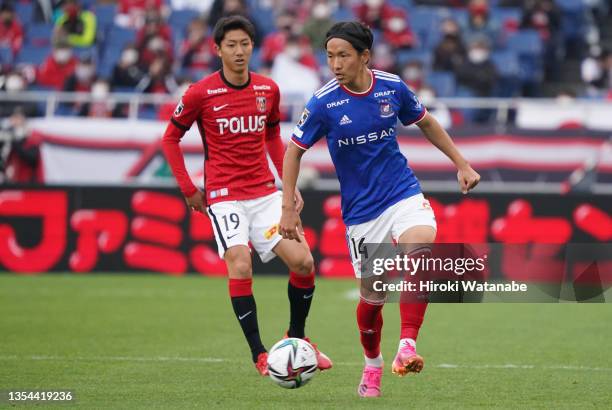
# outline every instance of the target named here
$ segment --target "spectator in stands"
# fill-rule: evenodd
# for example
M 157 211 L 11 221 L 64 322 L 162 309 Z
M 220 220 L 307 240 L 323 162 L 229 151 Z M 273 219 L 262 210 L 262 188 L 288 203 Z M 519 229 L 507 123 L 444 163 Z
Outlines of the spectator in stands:
M 214 45 L 214 41 L 210 38 L 206 36 L 207 32 L 207 25 L 204 19 L 198 18 L 191 21 L 187 30 L 187 37 L 181 45 L 179 53 L 180 59 L 180 64 L 182 69 L 201 71 L 201 75 L 212 71 L 212 64 L 215 59 Z
M 472 41 L 469 45 L 467 56 L 467 60 L 457 69 L 457 79 L 460 84 L 472 91 L 475 96 L 482 97 L 488 97 L 493 96 L 498 78 L 497 72 L 495 66 L 490 57 L 490 46 L 487 38 L 479 38 Z
M 77 0 L 65 0 L 63 7 L 63 12 L 58 18 L 55 24 L 56 30 L 56 35 L 62 38 L 65 37 L 69 45 L 73 47 L 89 47 L 93 45 L 95 41 L 97 23 L 95 14 L 86 10 L 82 10 L 81 6 Z
M 372 68 L 384 71 L 391 72 L 396 72 L 396 60 L 395 55 L 392 48 L 388 43 L 383 42 L 377 44 L 372 51 L 371 56 L 371 64 Z
M 332 9 L 326 0 L 316 0 L 311 10 L 311 13 L 304 25 L 303 33 L 309 40 L 312 47 L 316 50 L 324 50 L 325 34 L 334 23 L 334 21 L 331 16 L 332 14 Z
M 475 97 L 492 97 L 494 94 L 498 79 L 498 76 L 496 68 L 490 57 L 490 46 L 487 38 L 476 38 L 469 45 L 467 55 L 467 59 L 458 69 L 456 74 L 459 84 L 468 89 Z M 487 122 L 493 113 L 490 109 L 478 109 L 473 112 L 472 119 L 476 122 Z
M 26 123 L 27 120 L 22 109 L 14 106 L 12 114 L 0 122 L 0 184 L 4 184 L 8 182 L 17 183 L 31 182 L 35 179 L 37 168 L 39 164 L 39 147 L 29 140 Z
M 64 91 L 69 92 L 90 92 L 96 76 L 96 70 L 92 56 L 85 56 L 80 59 L 75 68 L 74 73 L 67 78 L 63 88 Z M 77 102 L 65 104 L 66 110 L 70 112 L 71 115 L 84 116 L 88 114 L 91 105 L 86 101 L 75 101 Z
M 113 70 L 111 81 L 111 87 L 114 89 L 118 87 L 121 88 L 135 88 L 145 75 L 138 64 L 139 56 L 138 51 L 134 45 L 128 45 L 122 52 L 119 60 Z
M 8 72 L 0 77 L 0 84 L 2 84 L 0 90 L 6 92 L 7 96 L 27 90 L 27 81 L 24 77 L 21 72 L 14 70 Z M 0 101 L 0 118 L 5 118 L 10 116 L 14 111 L 18 106 L 27 117 L 39 116 L 40 114 L 37 104 L 35 102 L 3 100 L 5 101 Z
M 318 69 L 318 64 L 316 58 L 313 53 L 309 41 L 306 37 L 301 35 L 298 29 L 298 25 L 294 14 L 287 12 L 282 12 L 277 18 L 276 22 L 278 30 L 269 34 L 264 38 L 261 50 L 261 60 L 264 66 L 269 69 L 271 68 L 277 55 L 285 51 L 289 38 L 298 38 L 299 50 L 291 50 L 290 53 L 299 53 L 300 57 L 299 62 L 304 65 L 316 70 Z
M 177 104 L 180 99 L 184 94 L 192 82 L 189 78 L 183 78 L 178 81 L 178 87 L 174 90 L 173 95 L 175 101 L 172 101 L 161 105 L 158 112 L 158 119 L 164 121 L 169 121 L 177 106 Z
M 416 39 L 409 26 L 406 13 L 402 9 L 391 6 L 386 0 L 366 0 L 355 7 L 354 12 L 358 19 L 372 28 L 382 31 L 384 40 L 396 49 L 408 49 L 414 47 L 416 43 Z
M 148 10 L 155 10 L 160 15 L 167 15 L 167 11 L 162 0 L 119 0 L 117 14 L 115 18 L 115 24 L 121 27 L 140 29 L 144 25 L 145 21 L 145 17 Z
M 287 40 L 284 50 L 276 56 L 271 72 L 271 78 L 278 84 L 281 94 L 285 97 L 289 95 L 300 98 L 305 102 L 317 90 L 320 85 L 320 81 L 317 70 L 301 62 L 302 45 L 299 36 L 291 36 Z
M 469 12 L 467 24 L 463 31 L 463 36 L 466 41 L 469 42 L 476 37 L 487 37 L 494 46 L 500 46 L 501 42 L 500 27 L 498 22 L 490 18 L 490 9 L 488 0 L 470 0 L 468 4 L 468 12 Z
M 418 93 L 424 86 L 425 80 L 425 76 L 423 64 L 421 61 L 415 60 L 406 62 L 402 68 L 401 66 L 400 73 L 401 77 L 404 81 L 414 93 Z
M 222 17 L 232 15 L 242 15 L 254 24 L 255 31 L 254 42 L 257 47 L 260 46 L 262 38 L 262 31 L 256 20 L 251 17 L 246 0 L 215 0 L 213 2 L 208 20 L 210 26 L 214 27 L 218 20 Z
M 111 117 L 116 107 L 115 101 L 111 98 L 109 100 L 110 92 L 110 85 L 106 80 L 98 79 L 91 85 L 91 93 L 92 101 L 89 105 L 89 109 L 87 113 L 87 117 L 106 118 Z
M 74 73 L 77 63 L 77 58 L 73 56 L 72 48 L 63 40 L 56 41 L 50 54 L 37 70 L 36 80 L 37 84 L 58 90 L 62 89 L 67 78 Z
M 466 50 L 463 41 L 460 28 L 458 24 L 455 20 L 448 18 L 441 23 L 440 29 L 443 35 L 442 39 L 436 47 L 434 51 L 433 69 L 437 71 L 443 71 L 456 72 L 459 66 L 463 65 L 466 59 Z
M 63 0 L 33 0 L 33 21 L 37 23 L 53 23 L 55 14 L 60 12 Z
M 11 48 L 14 57 L 21 49 L 23 40 L 23 29 L 21 23 L 16 15 L 12 4 L 8 2 L 5 2 L 0 5 L 0 47 L 5 48 Z
M 136 38 L 136 45 L 139 51 L 139 64 L 144 70 L 151 64 L 153 60 L 162 55 L 171 61 L 173 56 L 172 37 L 171 28 L 162 19 L 161 15 L 154 8 L 147 11 L 145 24 L 138 32 Z
M 135 89 L 140 92 L 154 94 L 161 93 L 165 94 L 173 92 L 178 87 L 170 69 L 170 64 L 168 60 L 162 56 L 156 57 L 150 65 L 147 73 L 139 83 Z
M 581 67 L 581 73 L 582 79 L 587 85 L 587 95 L 598 97 L 610 90 L 612 90 L 612 53 L 608 50 L 603 50 L 598 54 L 592 55 L 583 61 Z
M 563 51 L 562 42 L 560 38 L 561 17 L 558 9 L 552 0 L 527 0 L 525 2 L 521 24 L 521 28 L 528 29 L 533 29 L 538 31 L 543 42 L 544 48 L 544 61 L 546 78 L 556 80 L 558 79 L 560 74 L 559 67 L 562 57 Z

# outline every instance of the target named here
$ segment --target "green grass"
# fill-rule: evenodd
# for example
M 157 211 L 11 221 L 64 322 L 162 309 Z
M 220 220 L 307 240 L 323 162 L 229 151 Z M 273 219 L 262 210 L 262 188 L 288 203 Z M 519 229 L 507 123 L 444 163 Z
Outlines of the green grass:
M 354 315 L 355 302 L 346 296 L 356 285 L 351 281 L 319 280 L 308 326 L 308 333 L 336 363 L 331 371 L 316 375 L 310 384 L 299 390 L 285 390 L 256 375 L 248 350 L 229 303 L 225 280 L 196 277 L 176 278 L 152 275 L 52 275 L 25 277 L 4 274 L 0 276 L 0 389 L 72 389 L 77 397 L 76 405 L 87 408 L 366 408 L 605 408 L 612 404 L 612 306 L 605 304 L 516 304 L 430 305 L 419 340 L 419 352 L 426 358 L 426 369 L 416 377 L 397 378 L 390 374 L 389 365 L 393 357 L 399 332 L 397 305 L 386 305 L 382 350 L 388 364 L 383 379 L 383 397 L 378 400 L 359 400 L 355 392 L 363 364 Z M 254 288 L 263 340 L 269 347 L 281 337 L 287 325 L 286 279 L 275 277 L 256 277 Z

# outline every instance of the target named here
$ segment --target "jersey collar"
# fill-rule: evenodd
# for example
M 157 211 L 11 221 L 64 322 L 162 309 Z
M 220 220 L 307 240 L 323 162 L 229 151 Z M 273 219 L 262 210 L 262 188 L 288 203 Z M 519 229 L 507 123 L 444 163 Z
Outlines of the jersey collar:
M 233 84 L 227 80 L 225 76 L 224 77 L 223 69 L 220 69 L 219 71 L 221 78 L 226 85 L 231 88 L 235 89 L 240 90 L 244 89 L 250 85 L 251 78 L 251 74 L 249 70 L 248 74 L 248 78 L 246 83 L 242 85 L 237 85 Z
M 369 88 L 365 91 L 360 93 L 352 91 L 344 86 L 345 85 L 340 85 L 341 88 L 347 93 L 352 96 L 359 97 L 363 97 L 367 96 L 371 93 L 374 88 L 376 79 L 371 70 L 368 70 L 369 73 L 371 77 L 371 84 Z

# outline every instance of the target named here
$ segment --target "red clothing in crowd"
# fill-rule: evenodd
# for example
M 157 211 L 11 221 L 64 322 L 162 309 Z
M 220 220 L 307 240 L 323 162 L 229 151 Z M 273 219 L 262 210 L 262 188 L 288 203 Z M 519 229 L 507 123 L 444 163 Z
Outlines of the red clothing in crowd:
M 63 89 L 66 79 L 74 73 L 76 65 L 78 61 L 76 57 L 73 56 L 67 63 L 59 65 L 54 59 L 50 54 L 38 69 L 37 72 L 36 81 L 39 85 L 51 87 L 59 91 Z
M 21 24 L 15 16 L 10 26 L 7 27 L 6 25 L 0 23 L 0 47 L 7 47 L 12 48 L 13 54 L 17 54 L 20 50 L 22 46 L 23 40 L 23 29 Z

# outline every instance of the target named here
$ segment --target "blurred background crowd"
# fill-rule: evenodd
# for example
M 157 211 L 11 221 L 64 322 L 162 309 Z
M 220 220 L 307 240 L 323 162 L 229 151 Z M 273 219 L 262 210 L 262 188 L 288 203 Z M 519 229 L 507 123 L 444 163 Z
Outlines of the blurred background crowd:
M 123 117 L 127 115 L 127 104 L 114 104 L 108 97 L 110 92 L 180 95 L 189 84 L 219 68 L 211 35 L 211 29 L 220 17 L 230 14 L 243 14 L 255 23 L 257 34 L 251 68 L 272 77 L 279 85 L 284 96 L 305 100 L 329 77 L 323 44 L 326 31 L 337 20 L 360 19 L 375 29 L 372 67 L 398 73 L 426 103 L 436 97 L 549 97 L 612 100 L 612 12 L 608 0 L 244 0 L 2 0 L 0 7 L 0 90 L 11 93 L 27 90 L 51 90 L 90 93 L 90 99 L 60 105 L 56 114 L 101 117 Z M 175 103 L 147 107 L 138 114 L 140 118 L 168 119 Z M 44 115 L 41 106 L 25 102 L 19 105 L 26 116 Z M 0 102 L 0 116 L 5 117 L 14 111 L 15 103 Z M 485 109 L 471 117 L 470 121 L 485 122 L 489 119 Z

